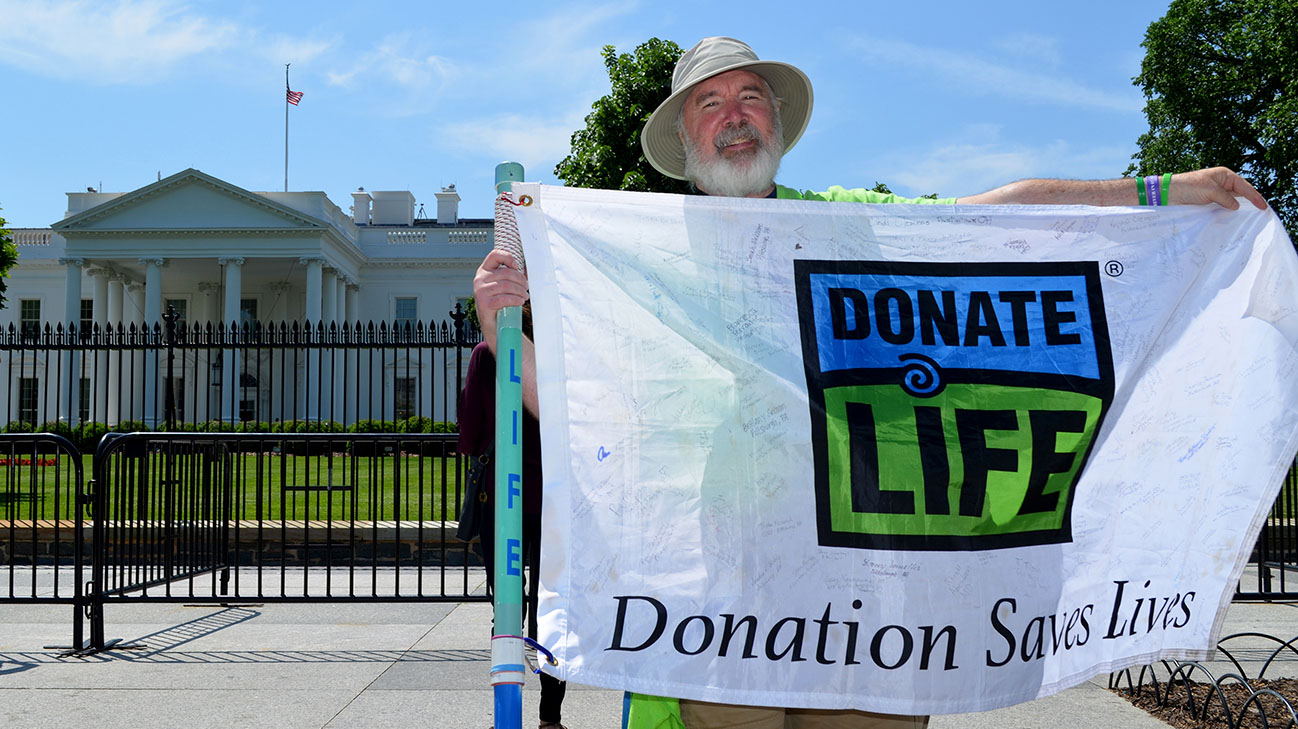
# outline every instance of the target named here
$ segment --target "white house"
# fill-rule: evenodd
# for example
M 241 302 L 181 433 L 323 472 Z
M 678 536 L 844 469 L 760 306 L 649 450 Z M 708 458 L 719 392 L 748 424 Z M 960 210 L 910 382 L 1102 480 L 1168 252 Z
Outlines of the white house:
M 436 193 L 436 217 L 427 216 L 410 191 L 354 191 L 349 216 L 322 192 L 253 192 L 190 168 L 132 192 L 69 192 L 66 217 L 49 228 L 13 230 L 20 260 L 10 274 L 7 309 L 0 311 L 0 326 L 33 336 L 46 325 L 111 328 L 156 325 L 170 306 L 189 327 L 216 323 L 322 322 L 327 325 L 438 323 L 450 321 L 451 312 L 471 295 L 472 273 L 493 244 L 493 220 L 458 218 L 459 196 L 452 184 Z M 455 361 L 393 350 L 377 364 L 353 351 L 335 356 L 321 352 L 269 363 L 252 361 L 255 351 L 188 351 L 170 380 L 162 379 L 159 356 L 40 350 L 10 349 L 0 353 L 0 375 L 6 383 L 0 405 L 10 420 L 116 421 L 161 419 L 159 388 L 170 388 L 164 405 L 185 421 L 240 420 L 399 418 L 414 414 L 453 420 Z

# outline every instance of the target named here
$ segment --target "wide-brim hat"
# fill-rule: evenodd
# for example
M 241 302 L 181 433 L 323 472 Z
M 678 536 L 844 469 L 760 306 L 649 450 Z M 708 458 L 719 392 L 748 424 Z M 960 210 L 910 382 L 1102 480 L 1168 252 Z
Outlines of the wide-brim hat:
M 684 102 L 695 85 L 711 77 L 733 70 L 745 70 L 759 75 L 768 83 L 779 102 L 785 153 L 797 143 L 808 125 L 813 103 L 813 92 L 809 78 L 799 69 L 787 63 L 760 60 L 747 44 L 729 37 L 710 37 L 702 40 L 680 57 L 673 74 L 672 93 L 650 116 L 641 135 L 642 148 L 648 161 L 665 176 L 685 180 L 685 154 L 676 123 Z

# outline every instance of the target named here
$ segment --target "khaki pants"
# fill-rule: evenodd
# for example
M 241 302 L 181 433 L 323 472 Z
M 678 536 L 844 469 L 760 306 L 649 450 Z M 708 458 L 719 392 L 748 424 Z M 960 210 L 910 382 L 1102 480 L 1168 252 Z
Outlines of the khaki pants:
M 687 729 L 924 729 L 928 724 L 928 716 L 900 716 L 849 710 L 786 709 L 765 707 L 738 706 L 701 702 L 681 699 L 680 704 L 682 719 Z

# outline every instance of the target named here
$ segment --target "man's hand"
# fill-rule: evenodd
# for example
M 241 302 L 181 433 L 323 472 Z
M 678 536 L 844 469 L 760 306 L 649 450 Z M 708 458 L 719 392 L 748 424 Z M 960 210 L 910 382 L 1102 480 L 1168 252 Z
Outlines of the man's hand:
M 484 338 L 492 352 L 496 352 L 496 315 L 500 309 L 510 306 L 520 306 L 529 299 L 527 276 L 519 270 L 512 254 L 501 250 L 493 250 L 486 257 L 475 273 L 473 288 L 477 313 Z
M 484 260 L 476 272 L 473 286 L 476 308 L 484 340 L 494 355 L 497 350 L 497 311 L 509 306 L 522 306 L 530 297 L 526 275 L 518 270 L 514 255 L 502 250 L 493 250 Z M 534 415 L 539 414 L 534 345 L 528 337 L 524 336 L 522 342 L 521 361 L 518 366 L 522 379 L 522 397 L 524 407 Z
M 1235 172 L 1225 167 L 1217 167 L 1172 175 L 1171 179 L 1170 204 L 1206 204 L 1215 203 L 1232 210 L 1238 209 L 1239 204 L 1236 197 L 1244 197 L 1259 209 L 1266 209 L 1267 203 L 1260 193 L 1248 182 Z
M 957 202 L 961 204 L 1071 204 L 1101 206 L 1134 206 L 1138 204 L 1137 177 L 1098 181 L 1045 179 L 1021 180 L 978 195 L 960 197 Z M 1255 188 L 1236 173 L 1225 167 L 1217 167 L 1172 175 L 1169 200 L 1171 204 L 1217 204 L 1232 210 L 1239 208 L 1236 196 L 1243 196 L 1259 209 L 1267 208 L 1266 201 Z

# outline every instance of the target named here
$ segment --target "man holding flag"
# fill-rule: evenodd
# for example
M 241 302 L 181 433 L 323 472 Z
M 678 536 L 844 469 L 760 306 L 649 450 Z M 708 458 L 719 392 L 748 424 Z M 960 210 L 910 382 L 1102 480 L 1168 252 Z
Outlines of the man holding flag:
M 651 116 L 640 138 L 646 157 L 663 175 L 688 180 L 700 195 L 876 203 L 1148 205 L 1185 204 L 1215 204 L 1237 210 L 1239 195 L 1261 210 L 1267 203 L 1251 185 L 1233 171 L 1221 167 L 1177 174 L 1098 181 L 1033 179 L 1019 181 L 976 195 L 934 200 L 909 198 L 835 186 L 819 192 L 794 190 L 774 182 L 783 155 L 797 143 L 809 123 L 813 96 L 810 81 L 802 71 L 786 63 L 760 60 L 748 45 L 727 37 L 705 38 L 682 56 L 673 75 L 672 93 Z M 734 706 L 682 700 L 678 719 L 671 701 L 655 701 L 647 697 L 632 703 L 633 726 L 662 727 L 683 725 L 692 729 L 719 727 L 924 727 L 928 718 L 892 716 L 852 710 L 835 711 Z M 493 250 L 475 275 L 474 292 L 485 341 L 495 349 L 495 312 L 503 307 L 521 305 L 528 297 L 528 282 L 511 255 Z M 525 340 L 522 365 L 524 406 L 537 412 L 534 351 Z

